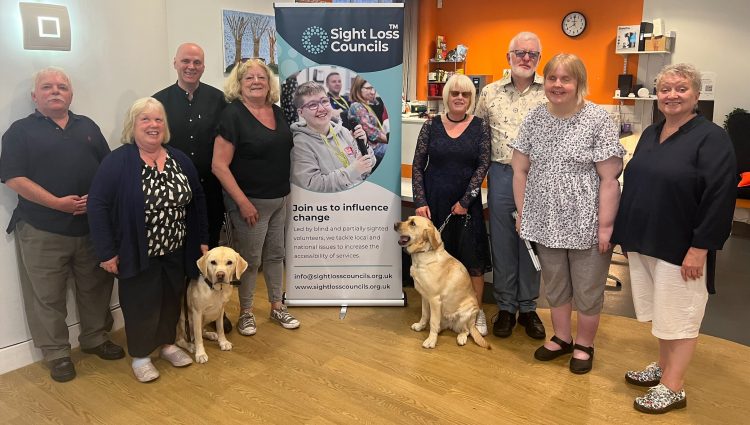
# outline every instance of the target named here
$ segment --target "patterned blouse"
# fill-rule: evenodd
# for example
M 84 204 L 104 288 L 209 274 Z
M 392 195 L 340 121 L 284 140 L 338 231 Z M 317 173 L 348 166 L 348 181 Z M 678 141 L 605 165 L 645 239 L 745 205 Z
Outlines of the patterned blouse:
M 524 121 L 517 137 L 511 147 L 530 157 L 530 167 L 526 186 L 520 234 L 522 238 L 540 243 L 548 248 L 588 249 L 598 243 L 599 179 L 595 164 L 614 156 L 622 158 L 626 152 L 619 142 L 617 126 L 604 109 L 587 101 L 582 109 L 571 117 L 562 119 L 552 115 L 544 104 L 531 111 Z
M 186 232 L 186 211 L 185 206 L 192 200 L 192 194 L 187 177 L 182 171 L 178 163 L 167 153 L 164 169 L 161 173 L 155 168 L 143 163 L 142 170 L 143 191 L 145 199 L 145 211 L 146 233 L 148 244 L 148 256 L 152 257 L 164 255 L 179 249 L 184 244 Z

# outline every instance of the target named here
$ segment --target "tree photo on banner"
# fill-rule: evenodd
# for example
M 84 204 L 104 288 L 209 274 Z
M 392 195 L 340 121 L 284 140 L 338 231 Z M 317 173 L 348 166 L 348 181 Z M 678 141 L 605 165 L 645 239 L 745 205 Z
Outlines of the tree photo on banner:
M 401 251 L 393 223 L 401 219 L 400 174 L 401 114 L 388 115 L 388 111 L 398 111 L 401 100 L 403 59 L 403 5 L 361 4 L 277 4 L 275 8 L 280 78 L 289 88 L 298 93 L 296 104 L 289 107 L 295 96 L 282 96 L 282 106 L 288 113 L 295 112 L 298 116 L 293 118 L 294 147 L 292 153 L 292 180 L 286 237 L 286 285 L 285 302 L 290 305 L 405 305 L 401 281 Z

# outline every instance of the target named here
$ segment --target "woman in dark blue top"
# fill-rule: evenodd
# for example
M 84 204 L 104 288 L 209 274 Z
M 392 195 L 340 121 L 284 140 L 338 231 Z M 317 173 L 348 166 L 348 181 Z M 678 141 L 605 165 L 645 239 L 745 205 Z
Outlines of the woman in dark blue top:
M 88 215 L 92 240 L 103 269 L 119 277 L 119 298 L 125 322 L 129 354 L 133 357 L 132 370 L 139 381 L 148 382 L 158 378 L 159 374 L 149 358 L 151 352 L 160 347 L 160 356 L 179 368 L 193 363 L 190 356 L 174 345 L 182 298 L 186 289 L 185 277 L 198 277 L 196 261 L 208 248 L 208 228 L 204 193 L 192 161 L 181 151 L 168 147 L 169 133 L 163 106 L 154 98 L 143 98 L 135 102 L 127 114 L 122 137 L 123 145 L 105 158 L 98 170 L 89 192 Z
M 639 321 L 652 321 L 652 334 L 659 339 L 659 359 L 642 370 L 627 371 L 626 380 L 632 384 L 652 387 L 645 396 L 636 398 L 634 408 L 647 413 L 660 413 L 685 406 L 684 376 L 696 346 L 700 327 L 709 293 L 714 293 L 712 281 L 714 251 L 721 249 L 730 232 L 736 195 L 736 163 L 731 142 L 725 131 L 696 113 L 701 81 L 700 73 L 690 64 L 667 65 L 657 76 L 657 105 L 666 120 L 650 126 L 642 134 L 633 157 L 625 168 L 623 190 L 612 239 L 628 253 L 634 306 Z

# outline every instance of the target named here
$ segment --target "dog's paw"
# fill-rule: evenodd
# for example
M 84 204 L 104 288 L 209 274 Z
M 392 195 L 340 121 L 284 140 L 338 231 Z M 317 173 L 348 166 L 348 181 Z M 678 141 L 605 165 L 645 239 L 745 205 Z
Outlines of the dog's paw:
M 190 353 L 195 353 L 195 344 L 193 343 L 188 343 L 182 347 Z
M 462 333 L 457 336 L 457 342 L 459 346 L 464 346 L 467 342 L 468 338 L 468 334 L 464 333 Z
M 222 351 L 228 351 L 232 350 L 233 347 L 232 343 L 227 340 L 223 340 L 225 341 L 220 341 L 219 344 Z
M 424 330 L 426 326 L 426 324 L 422 324 L 421 322 L 418 322 L 411 325 L 411 329 L 418 332 Z
M 207 339 L 213 341 L 217 341 L 218 339 L 218 335 L 216 332 L 210 331 L 204 331 L 203 334 L 204 339 Z
M 435 348 L 437 340 L 437 337 L 434 337 L 430 336 L 423 343 L 421 347 L 430 349 Z
M 208 359 L 208 357 L 206 353 L 204 352 L 200 353 L 196 353 L 195 358 L 196 362 L 200 364 L 202 364 L 207 363 Z

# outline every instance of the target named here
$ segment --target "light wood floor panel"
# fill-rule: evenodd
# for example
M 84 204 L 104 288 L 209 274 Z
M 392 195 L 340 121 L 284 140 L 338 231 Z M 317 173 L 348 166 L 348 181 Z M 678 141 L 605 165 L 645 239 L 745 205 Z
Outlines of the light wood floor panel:
M 648 325 L 622 317 L 602 316 L 593 372 L 579 377 L 568 372 L 567 357 L 547 363 L 536 362 L 531 355 L 541 342 L 527 338 L 520 326 L 507 340 L 488 336 L 493 350 L 481 349 L 470 340 L 465 347 L 457 346 L 454 332 L 441 333 L 435 350 L 420 348 L 427 332 L 413 332 L 410 327 L 420 316 L 419 294 L 408 287 L 408 308 L 350 308 L 344 321 L 338 319 L 338 308 L 292 308 L 302 323 L 300 330 L 288 331 L 270 321 L 262 281 L 257 291 L 258 335 L 246 338 L 234 331 L 228 336 L 234 345 L 232 352 L 221 352 L 214 342 L 206 342 L 209 363 L 176 370 L 160 358 L 154 361 L 162 376 L 151 384 L 138 384 L 132 375 L 129 360 L 107 361 L 73 351 L 78 377 L 69 383 L 53 383 L 41 362 L 0 376 L 0 424 L 151 424 L 155 423 L 194 424 L 210 423 L 275 424 L 491 424 L 586 423 L 591 424 L 640 423 L 647 419 L 650 424 L 725 424 L 748 423 L 750 383 L 750 347 L 708 336 L 701 336 L 687 382 L 688 409 L 648 418 L 632 409 L 633 398 L 645 392 L 624 382 L 625 369 L 641 367 L 656 358 L 657 345 Z M 540 315 L 550 331 L 549 311 L 540 309 Z M 237 318 L 237 301 L 229 304 L 230 317 Z M 114 341 L 125 344 L 124 331 L 113 334 Z M 494 306 L 484 305 L 489 318 L 495 311 Z

